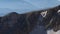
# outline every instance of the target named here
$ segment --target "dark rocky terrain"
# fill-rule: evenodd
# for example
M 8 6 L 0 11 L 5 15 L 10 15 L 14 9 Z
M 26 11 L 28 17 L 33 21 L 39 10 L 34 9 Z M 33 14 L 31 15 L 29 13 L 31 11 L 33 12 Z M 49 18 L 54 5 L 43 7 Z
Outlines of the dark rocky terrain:
M 53 28 L 54 31 L 56 31 L 60 29 L 58 28 L 60 26 L 60 20 L 59 16 L 60 18 L 60 13 L 57 13 L 58 10 L 60 10 L 60 6 L 57 6 L 57 7 L 46 9 L 32 12 L 23 14 L 19 14 L 15 12 L 10 13 L 2 17 L 0 17 L 0 34 L 29 34 L 34 28 L 35 30 L 35 25 L 36 27 L 38 22 L 39 24 L 39 26 L 43 26 L 47 29 L 44 30 L 48 30 L 48 28 Z M 43 18 L 42 16 L 43 20 L 41 22 L 41 16 L 40 18 L 41 14 L 40 13 L 45 11 L 48 11 L 46 16 Z M 57 27 L 55 26 L 59 26 Z M 52 19 L 54 20 L 51 20 Z M 31 34 L 32 34 L 32 33 L 31 32 Z

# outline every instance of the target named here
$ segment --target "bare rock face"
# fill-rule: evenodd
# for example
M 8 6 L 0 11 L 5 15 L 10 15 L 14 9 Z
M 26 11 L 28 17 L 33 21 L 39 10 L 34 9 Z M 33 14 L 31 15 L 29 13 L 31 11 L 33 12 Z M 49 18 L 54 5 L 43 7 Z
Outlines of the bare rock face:
M 38 17 L 40 13 L 39 12 L 35 12 L 23 14 L 19 14 L 15 12 L 11 12 L 13 13 L 9 13 L 9 14 L 4 16 L 1 18 L 0 19 L 1 26 L 0 33 L 1 34 L 28 34 L 33 28 L 36 24 L 38 19 Z
M 1 31 L 1 34 L 7 33 L 9 29 L 10 30 L 14 25 L 15 24 L 17 23 L 18 15 L 18 14 L 14 12 L 12 13 L 11 13 L 7 15 L 2 17 L 1 19 L 1 23 L 2 27 L 0 33 Z
M 60 5 L 54 8 L 52 8 L 47 10 L 48 12 L 45 18 L 43 19 L 44 24 L 46 26 L 46 28 L 50 28 L 53 29 L 55 32 L 59 30 L 59 25 L 60 25 L 59 22 L 60 22 L 60 18 L 59 17 L 60 17 L 60 15 L 59 15 L 60 13 L 57 13 L 59 9 L 60 10 Z M 58 24 L 59 24 L 59 25 Z
M 60 27 L 60 23 L 59 22 L 60 22 L 60 18 L 59 17 L 60 15 L 59 14 L 57 14 L 57 12 L 60 9 L 60 6 L 54 8 L 51 8 L 46 10 L 40 10 L 40 11 L 30 12 L 31 13 L 19 14 L 15 12 L 10 13 L 2 17 L 0 17 L 0 34 L 29 34 L 29 32 L 31 32 L 37 24 L 38 23 L 38 20 L 41 25 L 43 23 L 44 26 L 47 28 L 52 26 L 53 30 L 55 30 L 56 28 L 58 28 L 57 30 L 60 29 L 58 27 Z M 43 22 L 40 22 L 41 19 L 39 20 L 40 17 L 39 16 L 41 15 L 41 12 L 43 12 L 43 11 L 48 11 L 47 15 L 44 17 L 44 19 L 42 20 Z M 53 20 L 51 20 L 54 17 L 54 19 Z M 56 22 L 55 20 L 57 20 Z M 46 26 L 47 24 L 48 26 Z M 59 24 L 59 25 L 56 25 Z M 55 26 L 58 26 L 58 27 Z M 50 22 L 50 21 L 52 21 Z M 58 16 L 57 16 L 58 15 Z M 54 16 L 55 16 L 55 17 Z M 57 17 L 56 16 L 57 16 Z M 51 24 L 50 23 L 51 23 Z M 50 25 L 49 24 L 50 24 Z
M 0 17 L 0 24 L 1 22 L 1 18 L 3 17 Z

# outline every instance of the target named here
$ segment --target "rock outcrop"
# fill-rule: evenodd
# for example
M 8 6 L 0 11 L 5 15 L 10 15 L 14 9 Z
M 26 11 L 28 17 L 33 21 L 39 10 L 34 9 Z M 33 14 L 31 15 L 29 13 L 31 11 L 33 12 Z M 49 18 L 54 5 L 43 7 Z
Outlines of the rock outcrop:
M 57 14 L 57 12 L 60 9 L 60 6 L 57 6 L 58 7 L 50 8 L 50 9 L 44 9 L 44 10 L 34 11 L 35 12 L 25 13 L 25 14 L 19 14 L 15 12 L 13 12 L 6 15 L 5 15 L 6 16 L 0 17 L 0 34 L 29 34 L 29 32 L 31 32 L 37 24 L 37 23 L 41 24 L 46 27 L 47 30 L 49 26 L 51 28 L 51 25 L 52 27 L 55 30 L 56 28 L 58 28 L 57 31 L 59 28 L 55 26 L 60 26 L 60 23 L 59 22 L 60 22 L 59 20 L 60 20 L 60 18 L 59 18 L 60 15 L 59 14 Z M 41 15 L 41 12 L 48 11 L 47 15 L 43 19 L 42 21 L 40 21 L 41 19 L 39 20 L 40 17 L 39 17 Z M 50 22 L 53 17 L 55 18 L 52 20 L 52 22 Z M 57 19 L 57 21 L 55 21 Z M 57 25 L 58 23 L 59 25 Z M 57 16 L 58 15 L 58 16 Z M 55 17 L 54 16 L 55 16 Z M 54 22 L 55 22 L 55 23 Z M 57 23 L 56 23 L 57 22 Z

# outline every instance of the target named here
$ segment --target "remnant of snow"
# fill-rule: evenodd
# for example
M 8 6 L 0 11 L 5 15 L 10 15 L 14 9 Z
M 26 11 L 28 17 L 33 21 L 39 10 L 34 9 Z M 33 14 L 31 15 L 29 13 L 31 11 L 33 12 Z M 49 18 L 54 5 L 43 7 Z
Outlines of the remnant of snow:
M 60 11 L 59 9 L 57 13 L 60 13 Z
M 41 14 L 44 18 L 46 16 L 47 12 L 47 11 L 43 12 Z
M 53 29 L 50 30 L 49 31 L 48 29 L 47 34 L 60 34 L 60 30 L 56 32 L 53 31 Z

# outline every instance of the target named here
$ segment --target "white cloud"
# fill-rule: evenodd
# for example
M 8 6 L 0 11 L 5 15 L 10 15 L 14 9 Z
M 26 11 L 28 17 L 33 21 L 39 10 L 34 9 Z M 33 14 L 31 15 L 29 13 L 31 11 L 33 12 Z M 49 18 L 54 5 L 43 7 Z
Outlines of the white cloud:
M 59 1 L 60 1 L 60 0 L 57 0 Z

